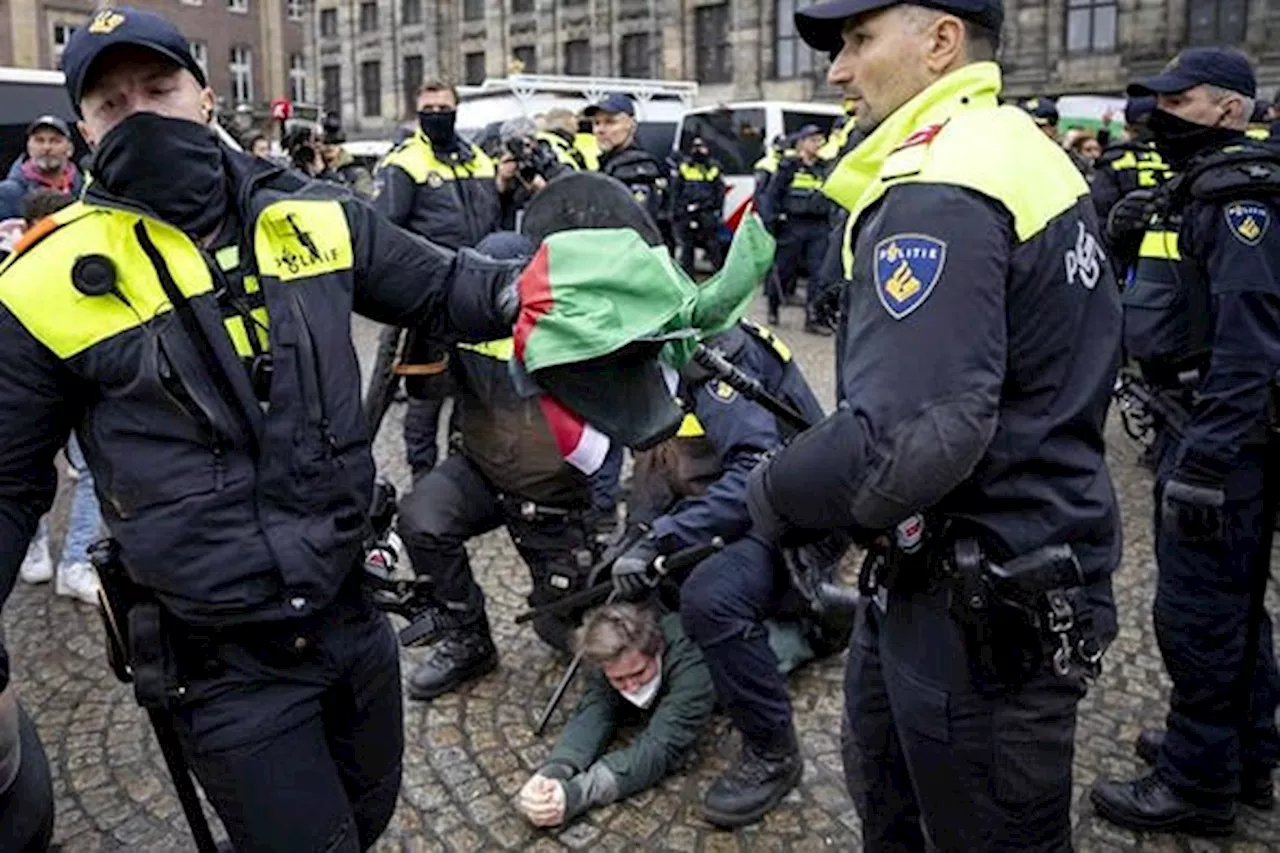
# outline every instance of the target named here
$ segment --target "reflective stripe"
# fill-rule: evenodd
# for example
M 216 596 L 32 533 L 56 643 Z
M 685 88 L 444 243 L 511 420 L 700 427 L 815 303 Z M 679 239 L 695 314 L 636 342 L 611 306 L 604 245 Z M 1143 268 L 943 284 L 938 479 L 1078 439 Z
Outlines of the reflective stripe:
M 255 228 L 254 248 L 259 273 L 274 276 L 284 282 L 352 269 L 353 259 L 350 230 L 340 202 L 332 201 L 286 199 L 270 204 L 259 215 Z
M 696 416 L 692 413 L 686 413 L 682 420 L 676 436 L 678 438 L 695 438 L 705 436 L 705 429 Z
M 259 344 L 259 350 L 265 352 L 269 347 L 269 341 L 265 330 L 259 326 L 248 322 L 238 314 L 224 318 L 224 326 L 237 354 L 243 358 L 252 358 L 256 353 L 249 339 L 247 329 L 252 329 L 257 336 Z M 265 307 L 252 309 L 250 313 L 253 318 L 264 327 L 268 324 L 268 316 Z
M 131 213 L 77 204 L 62 220 L 69 223 L 46 236 L 37 247 L 4 267 L 0 276 L 0 300 L 35 338 L 64 360 L 171 310 L 171 306 L 163 291 L 156 272 L 134 233 L 135 224 L 142 223 L 181 291 L 190 298 L 212 291 L 212 278 L 203 256 L 188 237 L 170 225 Z M 115 267 L 118 288 L 130 305 L 114 297 L 85 296 L 73 288 L 70 273 L 77 259 L 90 253 L 90 247 L 103 247 Z
M 817 190 L 821 188 L 823 183 L 823 179 L 815 174 L 804 171 L 798 171 L 795 175 L 791 183 L 791 188 L 801 190 Z
M 1139 257 L 1163 260 L 1182 260 L 1178 246 L 1178 232 L 1152 230 L 1145 233 L 1139 249 Z
M 493 179 L 496 175 L 495 163 L 479 147 L 472 145 L 470 149 L 470 159 L 463 162 L 446 162 L 438 158 L 426 138 L 419 132 L 383 158 L 382 166 L 394 165 L 403 169 L 418 184 L 438 185 L 446 181 L 471 179 Z
M 788 345 L 767 327 L 750 321 L 745 320 L 741 323 L 756 337 L 763 341 L 771 347 L 784 363 L 792 360 L 793 354 Z
M 686 180 L 691 181 L 708 182 L 716 180 L 720 174 L 720 169 L 714 165 L 709 168 L 696 164 L 685 162 L 679 164 L 679 175 Z
M 1263 126 L 1255 126 L 1247 129 L 1245 134 L 1248 138 L 1265 141 L 1271 138 L 1270 128 Z
M 216 251 L 214 255 L 215 260 L 222 271 L 227 272 L 238 269 L 240 262 L 239 244 L 233 244 L 224 247 Z
M 458 348 L 497 360 L 506 362 L 511 360 L 514 355 L 514 343 L 512 337 L 479 343 L 457 343 Z
M 579 171 L 582 166 L 574 155 L 576 149 L 561 136 L 554 132 L 547 131 L 536 134 L 536 138 L 547 143 L 555 154 L 559 162 Z

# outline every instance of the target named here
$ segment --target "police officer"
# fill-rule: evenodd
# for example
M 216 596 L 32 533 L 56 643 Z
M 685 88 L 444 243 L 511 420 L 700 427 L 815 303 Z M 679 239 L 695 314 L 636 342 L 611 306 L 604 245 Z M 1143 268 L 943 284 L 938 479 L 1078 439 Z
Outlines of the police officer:
M 460 449 L 421 479 L 400 506 L 399 531 L 419 577 L 429 580 L 432 606 L 431 650 L 409 678 L 408 690 L 413 699 L 431 700 L 495 669 L 498 659 L 487 619 L 483 592 L 474 579 L 465 547 L 467 540 L 504 525 L 533 576 L 529 604 L 536 607 L 581 590 L 593 559 L 592 485 L 588 476 L 565 461 L 541 411 L 539 399 L 519 394 L 508 373 L 514 342 L 508 337 L 478 344 L 459 344 L 454 348 Z M 532 624 L 538 635 L 553 648 L 568 654 L 572 632 L 581 613 L 537 617 Z M 496 233 L 480 243 L 487 255 L 502 258 L 528 257 L 534 248 L 521 234 Z
M 802 545 L 815 531 L 845 529 L 872 546 L 845 678 L 844 769 L 868 851 L 1058 851 L 1069 848 L 1072 756 L 1077 705 L 1100 648 L 1116 629 L 1109 577 L 1119 558 L 1119 515 L 1104 456 L 1103 424 L 1118 363 L 1120 310 L 1086 183 L 1064 154 L 1018 108 L 998 106 L 1001 76 L 994 59 L 1004 13 L 998 0 L 941 0 L 926 7 L 875 0 L 836 0 L 797 12 L 797 31 L 812 48 L 835 55 L 828 81 L 860 93 L 859 124 L 869 134 L 828 181 L 828 194 L 851 212 L 844 245 L 843 319 L 838 342 L 839 409 L 753 471 L 747 494 L 757 536 Z M 986 591 L 992 563 L 1007 564 L 1019 555 L 1025 582 L 1075 584 L 1074 594 L 1052 596 L 1055 611 L 1074 614 L 1052 634 Z M 1001 168 L 973 164 L 975 150 Z M 1043 611 L 1051 596 L 1041 591 L 1034 606 Z M 1078 566 L 1088 585 L 1069 579 Z
M 589 169 L 585 155 L 575 145 L 577 118 L 572 111 L 562 108 L 548 110 L 544 117 L 545 129 L 537 133 L 536 138 L 549 146 L 560 163 L 573 172 Z
M 720 164 L 711 158 L 710 150 L 703 139 L 696 137 L 691 141 L 689 153 L 679 163 L 672 186 L 673 214 L 680 250 L 680 264 L 691 277 L 694 273 L 695 251 L 698 246 L 703 248 L 714 271 L 719 269 L 722 262 L 722 251 L 718 233 L 726 189 Z
M 858 143 L 857 124 L 857 97 L 846 97 L 842 103 L 843 114 L 834 126 L 819 150 L 818 155 L 822 160 L 838 160 Z
M 688 411 L 678 435 L 659 448 L 637 455 L 633 512 L 628 521 L 651 521 L 651 531 L 614 564 L 614 586 L 628 596 L 646 588 L 656 557 L 709 542 L 715 535 L 732 544 L 697 567 L 679 589 L 679 604 L 685 631 L 702 649 L 719 698 L 743 736 L 740 761 L 710 788 L 704 803 L 704 817 L 716 826 L 735 827 L 757 822 L 799 783 L 803 771 L 786 685 L 767 637 L 766 618 L 794 619 L 803 608 L 788 585 L 780 551 L 772 544 L 747 535 L 751 524 L 746 502 L 748 474 L 762 456 L 777 449 L 795 431 L 729 386 L 692 364 L 685 369 L 678 392 Z M 824 414 L 785 344 L 763 328 L 744 323 L 709 342 L 739 368 L 816 423 Z M 821 651 L 843 644 L 838 638 Z
M 817 322 L 815 307 L 821 294 L 821 270 L 828 243 L 831 204 L 823 194 L 822 186 L 832 164 L 817 157 L 825 136 L 817 125 L 805 125 L 794 136 L 795 155 L 782 158 L 768 188 L 769 201 L 767 208 L 773 220 L 765 220 L 778 241 L 775 265 L 780 279 L 782 296 L 796 293 L 799 274 L 802 267 L 807 277 L 805 332 L 828 335 L 831 329 Z M 769 295 L 768 309 L 771 316 L 778 314 L 779 294 L 775 291 Z
M 397 228 L 345 191 L 223 147 L 211 129 L 215 97 L 182 32 L 151 11 L 106 7 L 76 29 L 61 58 L 67 89 L 93 156 L 93 181 L 81 201 L 48 218 L 0 270 L 0 435 L 0 590 L 9 591 L 28 541 L 55 494 L 55 455 L 75 429 L 126 570 L 155 619 L 130 622 L 132 645 L 151 678 L 134 680 L 139 700 L 171 719 L 187 759 L 239 851 L 356 851 L 370 847 L 389 821 L 399 791 L 403 742 L 397 645 L 389 626 L 361 592 L 361 567 L 375 472 L 359 398 L 360 370 L 349 336 L 353 309 L 385 323 L 424 324 L 433 334 L 499 338 L 516 315 L 512 265 L 432 245 Z
M 1146 122 L 1155 105 L 1154 98 L 1128 98 L 1125 109 L 1126 139 L 1108 146 L 1097 160 L 1090 179 L 1091 192 L 1100 223 L 1107 223 L 1111 212 L 1119 201 L 1142 189 L 1144 198 L 1153 198 L 1155 190 L 1171 176 L 1172 172 L 1151 143 L 1151 137 Z M 1106 245 L 1118 277 L 1124 277 L 1134 265 L 1144 228 L 1105 229 Z M 1137 221 L 1141 222 L 1146 219 L 1145 204 L 1138 208 Z M 1138 200 L 1135 196 L 1130 203 Z
M 475 246 L 483 237 L 499 228 L 501 213 L 497 170 L 493 161 L 478 147 L 461 138 L 455 130 L 458 99 L 456 88 L 440 80 L 427 80 L 417 92 L 419 130 L 384 157 L 378 172 L 379 188 L 373 206 L 394 223 L 450 249 Z M 405 386 L 410 398 L 404 421 L 404 435 L 408 461 L 416 479 L 432 468 L 438 459 L 437 437 L 441 412 L 453 389 L 448 371 L 410 377 Z M 405 361 L 412 365 L 447 365 L 447 350 L 417 329 L 411 336 Z
M 1274 804 L 1271 775 L 1280 757 L 1275 714 L 1280 695 L 1270 620 L 1254 597 L 1259 574 L 1269 571 L 1269 526 L 1264 490 L 1271 488 L 1265 442 L 1270 390 L 1280 363 L 1280 239 L 1275 228 L 1280 192 L 1280 159 L 1272 149 L 1244 137 L 1257 89 L 1253 70 L 1244 54 L 1219 48 L 1187 48 L 1157 76 L 1129 86 L 1129 94 L 1158 98 L 1149 122 L 1157 149 L 1180 175 L 1166 187 L 1168 217 L 1145 239 L 1164 246 L 1170 274 L 1157 279 L 1139 272 L 1126 305 L 1126 344 L 1143 334 L 1159 337 L 1176 378 L 1195 393 L 1180 440 L 1166 444 L 1157 472 L 1155 543 L 1159 573 L 1154 609 L 1156 636 L 1173 685 L 1166 732 L 1143 731 L 1138 754 L 1155 766 L 1151 774 L 1132 782 L 1101 782 L 1091 796 L 1100 815 L 1127 828 L 1218 834 L 1232 831 L 1237 801 L 1268 809 Z M 1131 325 L 1130 306 L 1145 308 L 1142 328 Z
M 674 249 L 669 207 L 669 185 L 668 170 L 656 157 L 636 144 L 637 123 L 634 103 L 630 97 L 621 93 L 608 94 L 601 102 L 585 108 L 584 115 L 591 119 L 594 134 L 600 150 L 599 171 L 618 180 L 628 187 L 635 199 L 657 224 L 669 249 Z

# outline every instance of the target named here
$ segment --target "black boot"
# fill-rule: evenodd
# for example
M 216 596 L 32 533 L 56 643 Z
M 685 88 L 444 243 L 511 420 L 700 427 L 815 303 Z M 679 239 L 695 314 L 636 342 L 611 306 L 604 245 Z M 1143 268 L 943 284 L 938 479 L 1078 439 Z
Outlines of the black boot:
M 487 619 L 482 619 L 471 627 L 455 629 L 448 632 L 431 648 L 426 659 L 415 669 L 409 679 L 407 691 L 412 699 L 426 701 L 450 692 L 468 681 L 482 677 L 497 668 L 498 655 L 489 633 Z
M 1241 789 L 1236 798 L 1238 802 L 1258 810 L 1269 811 L 1274 809 L 1276 804 L 1272 775 L 1272 768 L 1264 766 L 1246 766 L 1241 775 Z M 1135 752 L 1142 761 L 1152 767 L 1156 766 L 1165 735 L 1164 731 L 1153 729 L 1143 729 L 1135 742 Z
M 758 822 L 794 788 L 799 784 L 803 774 L 803 764 L 793 730 L 787 730 L 786 735 L 768 748 L 754 746 L 744 741 L 739 761 L 724 775 L 714 782 L 707 794 L 704 804 L 704 817 L 709 823 L 722 828 L 734 828 Z
M 1221 836 L 1230 834 L 1234 831 L 1235 802 L 1228 800 L 1222 804 L 1211 806 L 1191 803 L 1174 791 L 1157 774 L 1153 773 L 1133 781 L 1103 781 L 1095 783 L 1091 791 L 1091 800 L 1098 814 L 1116 825 L 1135 831 L 1181 832 L 1204 836 Z

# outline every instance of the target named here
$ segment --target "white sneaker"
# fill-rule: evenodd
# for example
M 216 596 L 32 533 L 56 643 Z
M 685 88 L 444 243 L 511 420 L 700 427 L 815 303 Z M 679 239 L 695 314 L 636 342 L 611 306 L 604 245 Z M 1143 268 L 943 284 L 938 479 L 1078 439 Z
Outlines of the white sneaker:
M 38 536 L 32 539 L 20 570 L 20 576 L 23 581 L 33 584 L 45 583 L 53 579 L 54 575 L 53 565 L 49 549 L 47 536 Z
M 91 566 L 85 563 L 75 563 L 58 569 L 55 590 L 57 595 L 75 598 L 94 606 L 98 605 L 98 591 L 100 587 L 98 578 Z

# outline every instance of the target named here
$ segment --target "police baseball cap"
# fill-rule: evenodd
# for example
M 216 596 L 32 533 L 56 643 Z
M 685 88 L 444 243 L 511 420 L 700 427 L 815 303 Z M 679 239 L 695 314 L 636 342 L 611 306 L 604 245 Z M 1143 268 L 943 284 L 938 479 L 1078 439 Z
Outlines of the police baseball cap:
M 807 45 L 817 50 L 833 54 L 843 47 L 843 22 L 852 17 L 902 4 L 903 0 L 830 0 L 794 12 L 796 30 Z M 999 34 L 1003 21 L 1003 0 L 911 0 L 912 4 L 950 13 Z
M 796 142 L 804 138 L 816 135 L 825 135 L 824 131 L 815 124 L 807 124 L 798 129 L 793 137 Z
M 187 40 L 175 25 L 156 13 L 125 6 L 100 8 L 86 26 L 76 29 L 64 49 L 61 62 L 66 88 L 79 115 L 81 98 L 95 63 L 107 49 L 119 45 L 134 45 L 152 50 L 192 73 L 202 87 L 207 85 L 206 75 L 191 53 Z
M 1060 115 L 1056 103 L 1052 98 L 1044 97 L 1033 97 L 1019 102 L 1018 106 L 1032 117 L 1037 125 L 1044 126 L 1057 125 Z
M 38 130 L 47 128 L 56 131 L 68 139 L 72 138 L 68 124 L 59 117 L 51 115 L 43 115 L 36 119 L 27 126 L 26 135 L 29 137 Z
M 634 103 L 630 97 L 622 93 L 610 93 L 603 100 L 586 108 L 583 112 L 585 116 L 590 117 L 601 112 L 612 114 L 624 113 L 634 117 L 635 113 Z
M 1224 48 L 1202 47 L 1183 50 L 1157 75 L 1131 84 L 1126 88 L 1129 96 L 1176 94 L 1202 84 L 1209 84 L 1252 98 L 1256 96 L 1257 86 L 1254 71 L 1247 57 L 1239 51 Z
M 1154 96 L 1130 97 L 1127 101 L 1124 113 L 1126 125 L 1138 125 L 1147 119 L 1155 108 L 1156 100 Z

